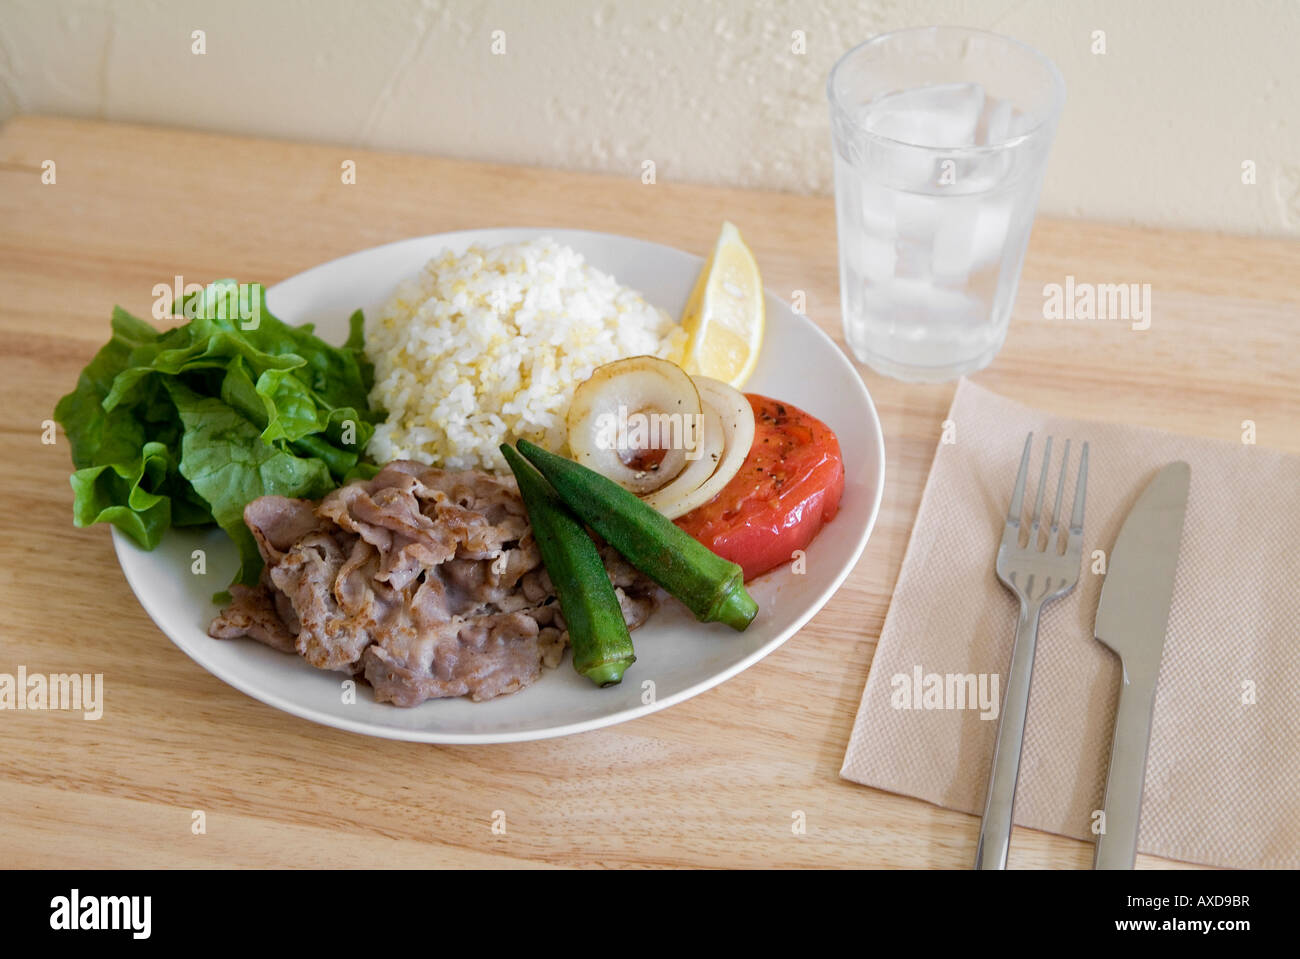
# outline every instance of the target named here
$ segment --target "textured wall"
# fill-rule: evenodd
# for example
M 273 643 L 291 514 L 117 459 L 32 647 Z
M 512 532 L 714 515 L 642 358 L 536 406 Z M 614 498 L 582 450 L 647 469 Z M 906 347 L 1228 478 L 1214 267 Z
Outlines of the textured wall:
M 255 0 L 203 3 L 196 0 L 0 0 L 0 118 L 22 111 L 62 113 L 639 175 L 643 159 L 655 160 L 659 177 L 799 191 L 829 191 L 832 178 L 824 79 L 835 58 L 854 43 L 882 30 L 927 23 L 957 23 L 1006 32 L 1052 55 L 1066 76 L 1067 102 L 1041 205 L 1048 212 L 1162 225 L 1300 235 L 1300 3 L 1293 0 L 1018 0 L 804 0 L 691 0 L 606 0 L 389 0 L 382 2 Z M 192 53 L 192 30 L 205 30 L 206 54 Z M 1241 183 L 1245 161 L 1254 162 L 1256 184 Z M 796 29 L 806 36 L 806 53 L 791 52 Z M 1092 53 L 1097 30 L 1105 31 L 1106 54 Z

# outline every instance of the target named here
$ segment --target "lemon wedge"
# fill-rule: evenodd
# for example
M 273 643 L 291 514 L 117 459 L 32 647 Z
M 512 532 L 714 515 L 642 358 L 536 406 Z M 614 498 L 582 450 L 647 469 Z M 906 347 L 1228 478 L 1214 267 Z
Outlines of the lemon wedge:
M 735 225 L 724 221 L 715 249 L 700 274 L 682 316 L 682 326 L 687 338 L 683 351 L 683 366 L 688 374 L 708 376 L 739 388 L 756 366 L 763 339 L 765 320 L 763 287 L 755 259 Z

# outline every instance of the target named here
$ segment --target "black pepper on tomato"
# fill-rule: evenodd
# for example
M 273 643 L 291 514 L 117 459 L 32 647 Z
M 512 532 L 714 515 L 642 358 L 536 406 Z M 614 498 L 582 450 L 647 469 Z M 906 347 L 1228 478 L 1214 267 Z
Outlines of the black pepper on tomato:
M 835 516 L 844 487 L 844 467 L 837 438 L 827 425 L 792 405 L 754 394 L 745 394 L 755 412 L 756 430 L 753 446 L 739 472 L 714 499 L 676 520 L 676 524 L 712 551 L 742 567 L 746 581 L 790 561 L 795 551 L 805 548 L 824 525 Z

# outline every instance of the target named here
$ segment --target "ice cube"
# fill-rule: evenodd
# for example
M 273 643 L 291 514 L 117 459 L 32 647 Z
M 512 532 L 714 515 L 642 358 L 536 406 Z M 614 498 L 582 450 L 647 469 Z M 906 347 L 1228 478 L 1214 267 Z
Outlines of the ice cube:
M 964 286 L 973 267 L 972 246 L 979 212 L 978 201 L 965 197 L 953 197 L 946 202 L 942 218 L 936 228 L 931 253 L 931 267 L 937 280 L 953 286 Z
M 965 284 L 971 272 L 994 264 L 1000 259 L 1006 242 L 1012 210 L 1010 201 L 1005 199 L 994 201 L 973 197 L 953 197 L 944 208 L 944 214 L 936 229 L 932 253 L 931 267 L 937 279 L 949 285 L 960 286 Z
M 962 194 L 988 193 L 1001 185 L 1013 167 L 1013 153 L 1008 150 L 996 150 L 967 156 L 958 166 L 953 185 L 954 192 Z
M 877 284 L 887 282 L 893 278 L 897 260 L 897 250 L 893 240 L 864 233 L 858 239 L 855 265 L 870 283 Z
M 989 145 L 1001 143 L 1009 138 L 1012 120 L 1012 106 L 1009 100 L 999 98 L 986 100 L 976 132 L 976 142 L 980 145 Z
M 1009 122 L 1008 137 L 1012 138 L 1021 136 L 1029 132 L 1033 123 L 1033 116 L 1015 107 L 1012 112 Z
M 971 250 L 972 268 L 987 267 L 1001 259 L 1007 241 L 1013 206 L 1012 199 L 1004 198 L 997 200 L 983 200 L 979 202 L 979 209 L 972 238 Z
M 928 279 L 932 272 L 932 243 L 928 236 L 923 241 L 901 237 L 897 242 L 895 250 L 895 272 L 898 278 L 917 279 Z
M 863 178 L 859 185 L 860 211 L 863 228 L 869 233 L 884 237 L 893 237 L 897 235 L 896 207 L 898 194 L 895 190 Z
M 865 118 L 866 127 L 869 131 L 896 141 L 927 147 L 952 148 L 973 145 L 985 98 L 982 85 L 973 83 L 951 83 L 924 86 L 884 95 L 871 102 Z
M 873 176 L 890 187 L 905 191 L 922 192 L 934 187 L 941 171 L 935 154 L 927 148 L 894 144 L 876 150 L 872 157 Z
M 929 195 L 920 193 L 901 192 L 897 194 L 896 211 L 898 230 L 899 235 L 912 238 L 921 238 L 928 241 L 938 227 L 947 205 L 951 201 L 950 197 Z

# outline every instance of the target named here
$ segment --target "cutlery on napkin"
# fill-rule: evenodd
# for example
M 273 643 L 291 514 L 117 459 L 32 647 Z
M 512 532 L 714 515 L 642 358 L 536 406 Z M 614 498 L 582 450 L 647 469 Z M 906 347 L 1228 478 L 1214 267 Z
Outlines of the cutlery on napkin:
M 1082 421 L 1029 408 L 962 380 L 948 414 L 955 442 L 938 444 L 840 773 L 851 780 L 974 814 L 981 812 L 996 732 L 997 709 L 928 708 L 927 698 L 900 696 L 899 677 L 969 677 L 990 688 L 1009 663 L 1019 604 L 999 583 L 987 555 L 1005 525 L 1008 462 L 1017 462 L 1026 434 L 1088 437 L 1092 444 L 1079 584 L 1042 613 L 1015 806 L 1015 823 L 1088 841 L 1096 840 L 1122 672 L 1119 659 L 1094 639 L 1095 616 L 1113 543 L 1138 496 L 1165 464 L 1185 460 L 1197 478 L 1189 493 L 1155 699 L 1138 838 L 1139 852 L 1212 865 L 1263 868 L 1300 868 L 1300 588 L 1300 457 L 1237 442 L 1183 436 L 1140 427 Z

